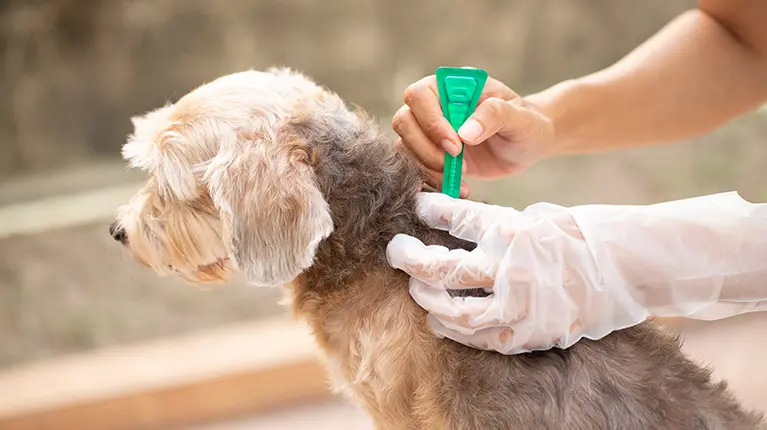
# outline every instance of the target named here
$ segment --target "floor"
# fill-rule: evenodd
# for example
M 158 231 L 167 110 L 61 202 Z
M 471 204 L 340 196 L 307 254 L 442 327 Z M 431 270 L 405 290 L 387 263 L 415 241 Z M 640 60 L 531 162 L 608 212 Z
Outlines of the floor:
M 373 430 L 373 423 L 366 415 L 356 408 L 339 400 L 325 403 L 297 407 L 282 411 L 252 417 L 248 417 L 237 420 L 206 425 L 185 429 L 186 430 L 315 430 Z

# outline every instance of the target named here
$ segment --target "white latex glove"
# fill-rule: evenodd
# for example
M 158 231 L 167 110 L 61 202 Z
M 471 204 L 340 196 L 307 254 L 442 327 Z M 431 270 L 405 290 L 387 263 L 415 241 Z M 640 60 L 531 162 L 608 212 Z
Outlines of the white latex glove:
M 448 231 L 454 236 L 478 243 L 475 251 L 450 250 L 440 246 L 426 246 L 417 239 L 406 235 L 395 236 L 386 250 L 389 264 L 411 275 L 410 292 L 415 301 L 429 312 L 429 323 L 437 334 L 473 347 L 513 354 L 556 347 L 567 348 L 582 338 L 599 339 L 613 331 L 635 325 L 652 316 L 716 319 L 767 309 L 767 204 L 750 204 L 734 192 L 644 206 L 587 205 L 568 208 L 546 203 L 533 204 L 522 211 L 452 198 L 439 193 L 419 193 L 418 213 L 429 226 Z M 493 293 L 488 297 L 451 298 L 445 289 L 481 288 Z

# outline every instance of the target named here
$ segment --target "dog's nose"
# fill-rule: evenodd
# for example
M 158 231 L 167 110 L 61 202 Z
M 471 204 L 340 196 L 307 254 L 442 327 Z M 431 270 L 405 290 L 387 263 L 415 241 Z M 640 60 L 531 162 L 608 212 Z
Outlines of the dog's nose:
M 124 229 L 118 226 L 117 222 L 113 222 L 109 228 L 110 235 L 117 241 L 123 244 L 127 243 L 127 236 Z

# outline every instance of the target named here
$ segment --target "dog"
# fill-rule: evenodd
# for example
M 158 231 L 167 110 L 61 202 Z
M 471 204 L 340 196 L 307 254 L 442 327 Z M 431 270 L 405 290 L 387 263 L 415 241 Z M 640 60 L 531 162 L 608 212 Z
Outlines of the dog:
M 650 321 L 613 333 L 597 341 L 583 340 L 571 347 L 509 356 L 473 348 L 433 335 L 427 324 L 426 312 L 411 299 L 408 290 L 409 276 L 387 265 L 386 245 L 398 232 L 415 236 L 427 244 L 471 250 L 475 245 L 427 227 L 415 214 L 416 195 L 423 183 L 424 168 L 383 133 L 365 111 L 352 109 L 336 94 L 296 71 L 276 68 L 263 71 L 244 71 L 221 77 L 190 92 L 177 101 L 133 119 L 134 130 L 121 150 L 130 167 L 148 171 L 148 182 L 118 211 L 109 231 L 141 263 L 162 275 L 178 275 L 193 283 L 223 282 L 236 270 L 257 287 L 285 286 L 294 317 L 307 321 L 320 348 L 332 386 L 369 414 L 378 429 L 766 429 L 762 415 L 742 408 L 723 382 L 713 382 L 709 370 L 697 366 L 680 352 L 680 341 Z

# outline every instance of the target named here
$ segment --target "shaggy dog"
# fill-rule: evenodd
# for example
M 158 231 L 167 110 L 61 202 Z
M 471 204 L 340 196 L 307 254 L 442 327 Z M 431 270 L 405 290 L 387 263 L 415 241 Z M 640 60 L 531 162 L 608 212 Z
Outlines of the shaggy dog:
M 713 383 L 709 373 L 683 356 L 678 341 L 649 322 L 613 333 L 598 341 L 584 340 L 569 348 L 511 356 L 473 349 L 433 335 L 427 325 L 426 314 L 409 296 L 407 275 L 388 266 L 385 253 L 388 242 L 397 232 L 415 236 L 427 244 L 472 250 L 474 245 L 425 226 L 415 215 L 415 196 L 422 181 L 422 167 L 388 140 L 368 117 L 351 111 L 337 95 L 290 70 L 249 71 L 225 76 L 200 87 L 171 104 L 132 120 L 136 129 L 122 150 L 130 166 L 147 170 L 149 181 L 119 212 L 109 232 L 127 247 L 138 261 L 161 274 L 177 274 L 193 282 L 223 281 L 231 270 L 238 270 L 255 286 L 286 286 L 295 316 L 307 321 L 324 353 L 325 364 L 335 386 L 370 415 L 379 429 L 764 429 L 760 416 L 742 409 L 722 382 Z

